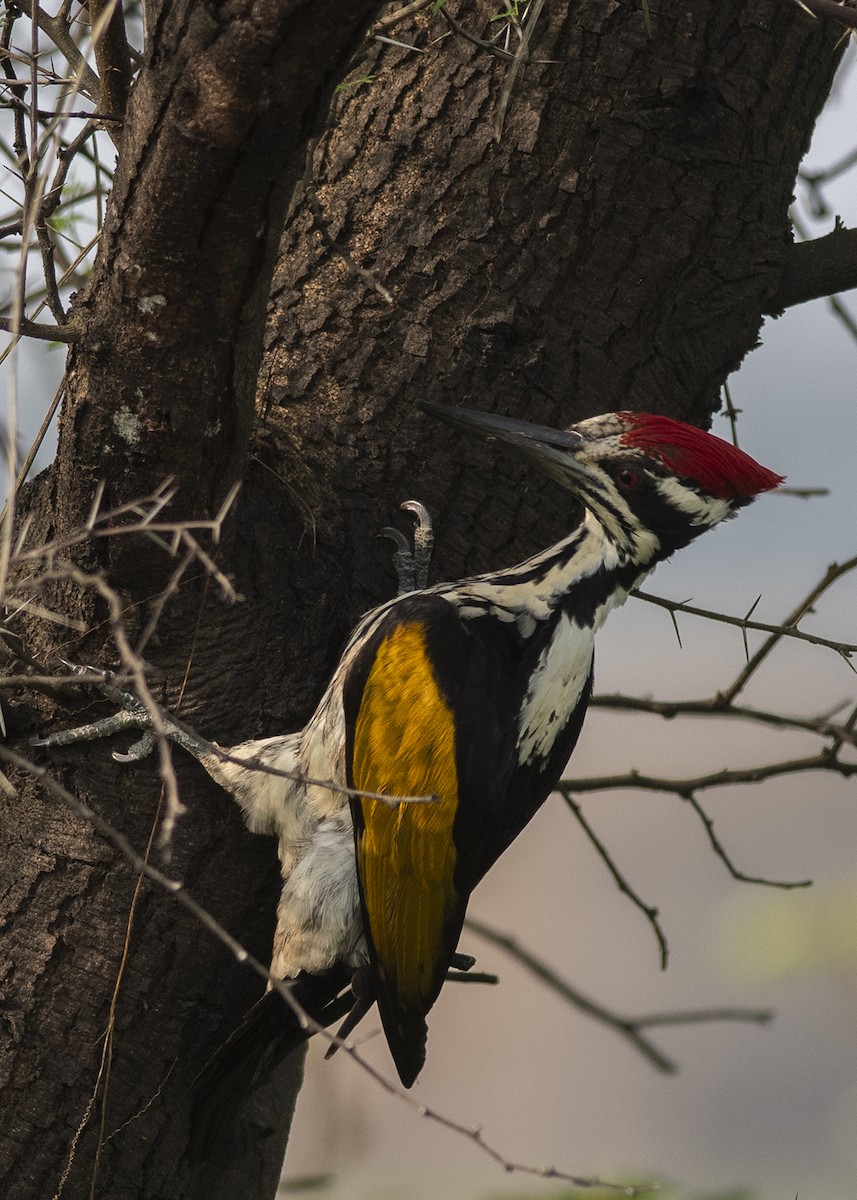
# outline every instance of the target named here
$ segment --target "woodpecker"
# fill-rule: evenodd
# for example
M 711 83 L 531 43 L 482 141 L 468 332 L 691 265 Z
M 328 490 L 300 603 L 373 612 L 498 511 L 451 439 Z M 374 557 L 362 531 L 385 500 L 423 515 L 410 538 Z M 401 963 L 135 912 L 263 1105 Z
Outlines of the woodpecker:
M 233 746 L 227 756 L 175 726 L 168 730 L 240 804 L 250 830 L 277 835 L 283 880 L 273 949 L 272 974 L 293 982 L 293 994 L 320 1025 L 345 1017 L 347 1031 L 375 1002 L 399 1077 L 410 1088 L 425 1062 L 427 1018 L 451 966 L 463 964 L 456 951 L 470 893 L 554 789 L 577 741 L 592 691 L 594 638 L 609 613 L 663 560 L 783 480 L 740 450 L 710 434 L 663 416 L 621 411 L 590 418 L 562 431 L 468 409 L 422 403 L 423 410 L 469 434 L 490 439 L 523 457 L 574 495 L 581 518 L 562 540 L 513 567 L 400 595 L 367 613 L 356 627 L 317 709 L 303 731 Z M 199 1084 L 206 1121 L 217 1125 L 246 1092 L 269 1045 L 279 1057 L 308 1036 L 275 992 L 268 991 L 203 1071 Z M 396 798 L 433 797 L 433 802 L 386 802 L 361 793 Z M 129 723 L 145 724 L 145 716 L 130 709 Z

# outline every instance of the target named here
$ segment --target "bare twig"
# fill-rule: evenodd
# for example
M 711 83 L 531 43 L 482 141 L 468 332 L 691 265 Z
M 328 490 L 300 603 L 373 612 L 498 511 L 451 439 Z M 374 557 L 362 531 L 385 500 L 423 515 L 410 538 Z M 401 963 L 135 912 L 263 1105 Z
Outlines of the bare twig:
M 676 1063 L 660 1051 L 641 1031 L 648 1028 L 720 1021 L 741 1021 L 766 1024 L 773 1016 L 769 1011 L 728 1008 L 708 1009 L 656 1014 L 636 1017 L 622 1017 L 588 998 L 562 978 L 547 964 L 521 945 L 517 939 L 473 918 L 468 918 L 465 923 L 467 928 L 504 951 L 533 974 L 537 979 L 580 1011 L 623 1036 L 657 1069 L 666 1073 L 673 1073 L 678 1069 Z
M 669 778 L 646 775 L 634 770 L 609 776 L 577 778 L 559 782 L 558 788 L 564 796 L 567 790 L 574 794 L 613 790 L 632 789 L 676 794 L 684 798 L 693 793 L 714 788 L 760 782 L 767 779 L 819 770 L 829 770 L 848 778 L 857 773 L 857 763 L 845 763 L 827 749 L 817 754 L 748 768 L 725 769 L 687 778 Z M 804 886 L 793 884 L 776 886 Z
M 515 54 L 497 46 L 493 43 L 479 38 L 470 32 L 447 11 L 446 6 L 439 10 L 440 14 L 454 32 L 468 42 L 499 58 L 511 61 L 515 60 Z
M 734 626 L 744 630 L 766 632 L 772 635 L 771 648 L 784 637 L 803 641 L 835 651 L 847 661 L 857 650 L 857 644 L 836 641 L 811 634 L 797 628 L 795 622 L 805 615 L 812 603 L 807 604 L 796 618 L 792 615 L 779 625 L 754 621 L 748 617 L 740 617 L 700 608 L 687 603 L 660 597 L 635 589 L 632 594 L 637 598 L 673 613 L 683 613 Z M 818 589 L 813 591 L 813 598 L 817 598 L 834 581 L 855 568 L 857 561 L 856 557 L 840 565 L 833 564 Z
M 800 636 L 803 640 L 812 640 L 812 635 L 807 635 L 796 628 L 797 624 L 811 609 L 820 596 L 838 580 L 857 567 L 857 555 L 841 564 L 832 563 L 821 579 L 779 626 L 772 626 L 767 630 L 771 635 L 751 658 L 733 683 L 722 695 L 725 703 L 731 703 L 742 690 L 757 669 L 784 637 Z M 856 647 L 824 640 L 813 642 L 834 649 L 847 660 Z M 763 624 L 747 622 L 744 627 L 764 629 Z
M 797 717 L 728 703 L 721 694 L 702 700 L 659 700 L 648 697 L 637 697 L 618 694 L 603 694 L 592 697 L 591 707 L 645 713 L 663 717 L 669 720 L 679 716 L 720 717 L 755 722 L 778 728 L 799 730 L 857 747 L 857 734 L 843 725 L 831 721 L 829 716 L 807 717 Z
M 58 325 L 47 325 L 23 318 L 0 316 L 0 330 L 11 333 L 16 336 L 23 336 L 45 341 L 71 343 L 79 340 L 81 333 L 80 327 L 76 323 L 68 322 Z
M 803 289 L 802 300 L 826 295 L 828 306 L 846 328 L 851 336 L 857 340 L 857 323 L 838 295 L 829 295 L 831 289 L 845 285 L 853 287 L 857 278 L 857 270 L 854 263 L 854 244 L 857 231 L 836 229 L 824 238 L 814 240 L 810 238 L 807 228 L 793 210 L 790 215 L 793 226 L 802 244 L 792 247 L 792 252 L 797 255 L 798 264 L 802 254 L 818 255 L 820 246 L 822 255 L 826 261 L 822 263 L 825 282 L 814 288 L 810 296 Z M 850 259 L 845 255 L 847 270 L 845 279 L 841 275 L 841 264 L 836 261 L 838 239 L 845 236 L 845 246 L 851 249 Z M 831 242 L 834 243 L 834 263 L 831 269 L 828 265 Z M 783 288 L 788 286 L 788 269 L 784 274 Z M 815 248 L 804 250 L 804 246 Z
M 730 425 L 732 443 L 737 447 L 738 445 L 737 419 L 742 410 L 735 408 L 729 387 L 728 382 L 724 382 L 723 386 L 724 408 L 725 415 L 729 421 Z
M 631 901 L 645 916 L 652 928 L 658 944 L 661 968 L 666 970 L 669 952 L 667 940 L 659 920 L 659 913 L 657 908 L 646 904 L 634 890 L 617 867 L 604 844 L 598 837 L 584 816 L 582 808 L 572 797 L 577 784 L 573 782 L 567 784 L 563 781 L 556 788 L 563 797 L 608 869 L 621 893 L 628 897 Z
M 45 12 L 40 4 L 35 7 L 38 26 L 51 40 L 77 74 L 80 90 L 96 104 L 100 93 L 100 82 L 96 74 L 87 63 L 83 55 L 71 36 L 68 24 L 58 16 L 54 17 Z
M 43 418 L 38 431 L 21 466 L 16 482 L 16 491 L 20 491 L 32 467 L 39 450 L 49 429 L 64 394 L 65 386 L 64 376 Z M 4 518 L 0 513 L 0 522 Z
M 730 874 L 736 881 L 789 890 L 811 886 L 812 881 L 808 880 L 787 882 L 749 875 L 736 868 L 714 831 L 714 822 L 706 813 L 693 794 L 689 793 L 682 797 L 692 808 L 704 826 L 712 848 L 716 856 L 723 862 Z

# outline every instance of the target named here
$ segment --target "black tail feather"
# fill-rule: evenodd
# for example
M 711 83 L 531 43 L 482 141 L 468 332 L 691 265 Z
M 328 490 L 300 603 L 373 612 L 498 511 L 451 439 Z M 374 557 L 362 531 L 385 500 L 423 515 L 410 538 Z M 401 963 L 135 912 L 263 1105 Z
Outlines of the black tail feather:
M 215 1052 L 202 1069 L 192 1085 L 196 1098 L 192 1114 L 191 1153 L 198 1160 L 207 1158 L 228 1132 L 238 1116 L 263 1065 L 269 1070 L 312 1036 L 312 1031 L 302 1028 L 298 1016 L 276 991 L 268 991 L 250 1009 L 241 1024 Z M 293 998 L 316 1024 L 326 1027 L 346 1015 L 355 1002 L 350 986 L 350 972 L 337 968 L 322 976 L 300 975 L 290 982 Z

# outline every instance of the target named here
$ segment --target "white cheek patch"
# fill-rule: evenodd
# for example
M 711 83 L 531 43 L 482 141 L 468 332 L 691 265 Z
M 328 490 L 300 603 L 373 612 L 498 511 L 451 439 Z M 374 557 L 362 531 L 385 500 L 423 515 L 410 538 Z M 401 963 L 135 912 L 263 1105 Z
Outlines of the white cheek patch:
M 714 526 L 729 516 L 732 511 L 731 501 L 725 499 L 701 495 L 680 483 L 677 478 L 657 478 L 656 486 L 659 493 L 668 503 L 690 517 L 692 525 L 701 526 Z
M 591 667 L 594 639 L 594 628 L 580 628 L 568 615 L 563 614 L 558 621 L 553 637 L 540 656 L 520 709 L 519 720 L 519 762 L 525 763 L 537 758 L 546 759 L 579 700 L 587 681 Z

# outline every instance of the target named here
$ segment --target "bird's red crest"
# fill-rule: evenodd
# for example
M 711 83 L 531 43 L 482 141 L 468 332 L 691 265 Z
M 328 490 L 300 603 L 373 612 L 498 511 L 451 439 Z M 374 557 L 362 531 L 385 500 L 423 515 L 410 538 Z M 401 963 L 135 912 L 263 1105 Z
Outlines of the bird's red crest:
M 762 466 L 746 453 L 720 438 L 694 427 L 664 416 L 632 412 L 618 414 L 629 430 L 620 437 L 624 443 L 660 460 L 671 471 L 694 480 L 710 495 L 720 498 L 750 497 L 777 487 L 785 478 Z

